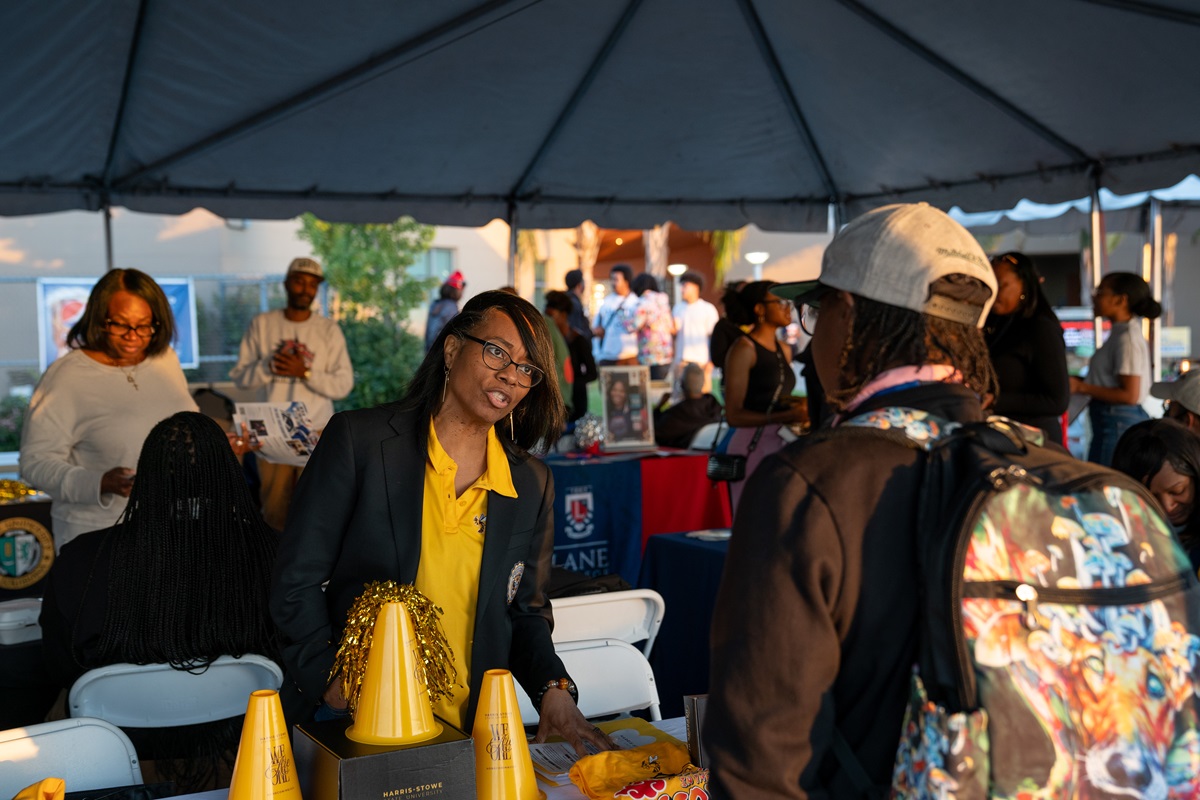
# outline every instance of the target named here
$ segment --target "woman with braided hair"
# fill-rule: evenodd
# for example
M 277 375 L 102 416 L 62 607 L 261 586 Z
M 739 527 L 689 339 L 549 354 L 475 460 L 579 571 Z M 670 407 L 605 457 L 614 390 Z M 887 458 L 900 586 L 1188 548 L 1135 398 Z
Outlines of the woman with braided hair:
M 261 654 L 277 659 L 277 636 L 268 612 L 269 579 L 277 544 L 277 536 L 263 521 L 225 434 L 214 420 L 198 412 L 180 412 L 156 424 L 148 435 L 137 463 L 139 479 L 134 483 L 125 512 L 115 526 L 82 535 L 64 546 L 47 579 L 40 621 L 47 665 L 65 689 L 88 669 L 115 663 L 167 663 L 179 670 L 200 671 L 221 655 Z M 154 742 L 134 731 L 131 735 L 142 757 L 192 756 L 192 764 L 176 763 L 173 777 L 179 784 L 202 782 L 221 756 L 232 757 L 242 720 L 236 719 L 153 732 Z

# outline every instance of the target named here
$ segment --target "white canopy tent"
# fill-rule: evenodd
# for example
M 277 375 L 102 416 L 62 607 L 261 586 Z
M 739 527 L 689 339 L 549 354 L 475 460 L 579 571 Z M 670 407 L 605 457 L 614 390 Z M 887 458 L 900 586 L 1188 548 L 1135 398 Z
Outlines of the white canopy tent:
M 180 213 L 199 206 L 225 217 L 286 218 L 307 210 L 334 221 L 384 221 L 406 213 L 428 223 L 475 226 L 499 217 L 522 227 L 569 227 L 589 219 L 605 227 L 647 228 L 670 219 L 691 229 L 736 228 L 751 222 L 767 230 L 824 230 L 831 203 L 843 219 L 883 203 L 917 199 L 973 211 L 1009 207 L 1022 198 L 1054 203 L 1089 195 L 1104 185 L 1122 194 L 1169 185 L 1200 169 L 1200 106 L 1193 102 L 1194 56 L 1200 49 L 1200 15 L 1193 0 L 1010 0 L 992 3 L 930 0 L 416 0 L 167 2 L 163 0 L 18 0 L 0 5 L 0 215 L 121 206 L 143 212 Z

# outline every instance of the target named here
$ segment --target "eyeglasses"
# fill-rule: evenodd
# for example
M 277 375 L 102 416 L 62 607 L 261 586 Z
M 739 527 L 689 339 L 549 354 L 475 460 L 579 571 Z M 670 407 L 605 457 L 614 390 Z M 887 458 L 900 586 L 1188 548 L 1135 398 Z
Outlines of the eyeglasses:
M 486 366 L 495 371 L 503 370 L 511 364 L 515 364 L 518 385 L 524 388 L 531 388 L 541 382 L 544 376 L 543 371 L 537 367 L 529 364 L 516 364 L 505 349 L 496 344 L 464 333 L 463 337 L 481 345 L 483 361 Z
M 819 303 L 809 303 L 801 305 L 800 322 L 801 329 L 809 336 L 814 335 L 819 315 Z
M 154 334 L 158 327 L 156 323 L 152 324 L 132 326 L 107 319 L 105 321 L 105 327 L 108 333 L 120 337 L 127 336 L 131 331 L 137 336 L 141 338 L 149 338 Z

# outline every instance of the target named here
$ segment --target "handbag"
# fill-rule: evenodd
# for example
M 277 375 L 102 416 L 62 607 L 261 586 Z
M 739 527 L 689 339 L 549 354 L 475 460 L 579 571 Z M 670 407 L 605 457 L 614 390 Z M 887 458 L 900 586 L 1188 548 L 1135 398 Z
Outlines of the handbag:
M 706 475 L 711 481 L 728 482 L 735 482 L 744 480 L 749 453 L 754 452 L 765 427 L 759 425 L 748 447 L 746 455 L 714 452 L 721 440 L 721 427 L 727 422 L 723 413 L 713 443 L 713 451 L 710 455 L 706 467 Z M 780 378 L 768 409 L 773 410 L 782 390 L 784 364 L 777 348 L 776 355 L 780 362 Z

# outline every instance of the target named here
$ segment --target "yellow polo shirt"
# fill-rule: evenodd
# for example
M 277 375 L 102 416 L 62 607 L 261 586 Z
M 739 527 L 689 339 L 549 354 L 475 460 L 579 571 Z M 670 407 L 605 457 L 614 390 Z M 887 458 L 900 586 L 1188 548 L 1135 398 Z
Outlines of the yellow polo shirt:
M 455 494 L 456 465 L 443 448 L 430 421 L 423 498 L 421 552 L 415 587 L 443 610 L 442 622 L 458 674 L 458 682 L 452 699 L 441 698 L 434 707 L 434 714 L 463 730 L 470 682 L 470 668 L 479 579 L 486 525 L 489 490 L 508 497 L 517 497 L 507 456 L 493 429 L 488 430 L 485 472 L 459 496 Z

